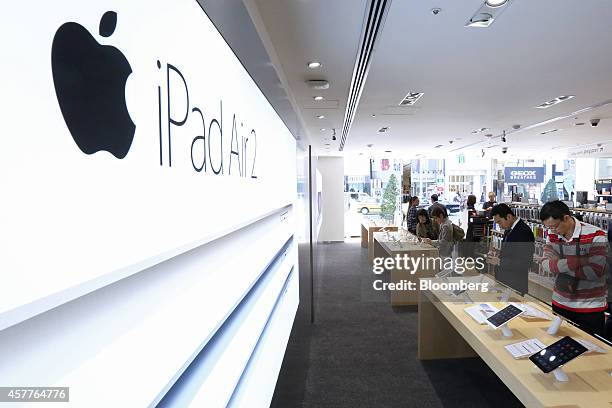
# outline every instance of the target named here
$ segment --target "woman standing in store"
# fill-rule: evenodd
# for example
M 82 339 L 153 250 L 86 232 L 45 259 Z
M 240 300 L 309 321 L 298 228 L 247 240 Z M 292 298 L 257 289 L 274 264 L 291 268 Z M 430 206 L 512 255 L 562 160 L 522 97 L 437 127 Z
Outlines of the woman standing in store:
M 433 245 L 439 249 L 439 255 L 444 258 L 451 257 L 454 245 L 453 230 L 453 224 L 442 209 L 437 207 L 432 210 L 432 218 L 439 226 L 439 236 L 437 240 L 432 240 L 428 238 L 423 239 L 424 242 Z
M 417 212 L 417 208 L 419 204 L 419 199 L 416 195 L 410 199 L 410 203 L 408 212 L 407 217 L 407 228 L 410 233 L 416 234 L 416 229 L 418 222 Z
M 439 227 L 437 223 L 431 221 L 428 214 L 427 210 L 423 209 L 419 209 L 417 213 L 418 223 L 416 229 L 416 233 L 417 237 L 422 238 L 428 238 L 432 240 L 438 239 L 439 231 Z

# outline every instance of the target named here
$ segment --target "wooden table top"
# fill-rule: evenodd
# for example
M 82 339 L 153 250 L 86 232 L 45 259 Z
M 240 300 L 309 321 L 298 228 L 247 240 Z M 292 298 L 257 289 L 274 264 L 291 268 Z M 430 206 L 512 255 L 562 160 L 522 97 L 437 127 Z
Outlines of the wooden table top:
M 421 242 L 408 242 L 406 238 L 402 236 L 402 232 L 389 232 L 388 234 L 385 232 L 373 232 L 373 238 L 382 246 L 385 251 L 391 255 L 398 253 L 417 251 L 430 251 L 437 254 L 438 249 L 432 245 Z
M 612 407 L 612 348 L 603 342 L 589 335 L 565 321 L 555 337 L 546 333 L 551 321 L 539 319 L 516 318 L 507 324 L 514 334 L 513 338 L 504 338 L 500 330 L 496 330 L 487 325 L 479 325 L 463 310 L 474 304 L 458 303 L 456 297 L 441 291 L 422 291 L 422 295 L 428 298 L 466 341 L 520 400 L 528 407 L 564 408 L 581 407 L 589 408 L 602 407 Z M 570 379 L 568 383 L 556 382 L 552 373 L 544 374 L 528 359 L 516 360 L 505 350 L 504 346 L 529 339 L 536 338 L 548 346 L 566 335 L 587 340 L 607 350 L 607 354 L 583 354 L 563 367 Z M 513 298 L 537 308 L 548 314 L 553 315 L 549 306 L 529 297 L 524 297 L 514 294 Z M 490 302 L 500 309 L 506 306 L 506 303 Z M 496 300 L 499 295 L 485 294 Z M 442 282 L 436 278 L 431 281 Z

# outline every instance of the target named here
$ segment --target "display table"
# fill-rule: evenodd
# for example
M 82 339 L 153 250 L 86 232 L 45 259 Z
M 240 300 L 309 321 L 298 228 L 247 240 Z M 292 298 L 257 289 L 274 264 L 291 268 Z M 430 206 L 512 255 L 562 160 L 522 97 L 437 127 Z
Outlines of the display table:
M 382 220 L 376 221 L 368 218 L 364 218 L 361 225 L 361 246 L 368 249 L 368 258 L 371 263 L 373 259 L 373 233 L 379 231 L 383 228 L 388 231 L 398 231 L 398 227 L 388 224 Z
M 384 258 L 390 257 L 395 259 L 396 255 L 404 256 L 404 254 L 411 258 L 415 259 L 420 258 L 424 259 L 413 272 L 406 270 L 398 270 L 394 269 L 387 273 L 388 280 L 386 281 L 396 283 L 404 280 L 415 283 L 417 290 L 394 290 L 390 291 L 390 301 L 392 306 L 397 306 L 414 305 L 418 304 L 418 286 L 419 278 L 433 277 L 440 270 L 439 266 L 439 262 L 427 262 L 427 258 L 438 258 L 439 254 L 438 249 L 431 245 L 423 243 L 413 242 L 407 242 L 406 236 L 399 232 L 373 232 L 373 258 L 379 257 Z M 409 236 L 415 236 L 410 233 L 405 233 Z
M 566 322 L 563 323 L 556 336 L 549 335 L 546 331 L 551 322 L 543 319 L 531 319 L 519 317 L 509 322 L 508 326 L 515 335 L 511 338 L 504 338 L 500 330 L 495 330 L 487 325 L 480 325 L 463 310 L 472 305 L 459 302 L 457 297 L 442 291 L 426 291 L 420 292 L 419 311 L 418 357 L 422 360 L 480 356 L 495 373 L 526 407 L 566 408 L 579 407 L 591 408 L 612 406 L 612 377 L 609 373 L 612 369 L 612 349 L 608 346 Z M 580 356 L 563 367 L 569 378 L 569 382 L 558 382 L 552 374 L 544 374 L 528 359 L 515 360 L 504 348 L 504 346 L 529 339 L 536 338 L 548 346 L 564 336 L 585 339 L 608 351 L 606 354 L 587 354 Z M 530 297 L 523 298 L 516 294 L 512 296 L 551 315 L 550 307 Z M 489 302 L 501 310 L 506 304 L 492 302 L 500 295 L 479 293 L 477 302 L 488 301 L 481 296 L 490 297 Z

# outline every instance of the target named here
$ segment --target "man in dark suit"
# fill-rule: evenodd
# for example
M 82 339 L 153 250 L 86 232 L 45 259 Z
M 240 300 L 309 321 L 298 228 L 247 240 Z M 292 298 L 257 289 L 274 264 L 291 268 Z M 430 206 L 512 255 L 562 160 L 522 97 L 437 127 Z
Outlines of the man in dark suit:
M 494 221 L 505 231 L 501 247 L 500 264 L 496 274 L 496 279 L 519 292 L 524 294 L 528 292 L 528 273 L 533 261 L 533 255 L 535 248 L 535 241 L 533 232 L 525 222 L 515 215 L 508 205 L 503 203 L 493 206 L 491 213 Z
M 439 198 L 437 194 L 432 194 L 430 198 L 431 200 L 431 204 L 428 209 L 428 213 L 430 218 L 431 218 L 433 209 L 436 208 L 441 208 L 444 212 L 447 217 L 448 217 L 448 213 L 446 208 L 442 203 L 438 202 Z

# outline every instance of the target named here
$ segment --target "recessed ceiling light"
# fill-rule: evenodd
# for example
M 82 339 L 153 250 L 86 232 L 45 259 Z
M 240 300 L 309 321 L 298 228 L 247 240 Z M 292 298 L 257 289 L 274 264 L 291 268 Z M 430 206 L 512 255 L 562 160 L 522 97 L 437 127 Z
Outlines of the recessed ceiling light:
M 370 116 L 375 117 L 376 117 L 376 114 L 373 114 Z
M 392 151 L 390 150 L 385 150 L 385 153 L 392 153 Z
M 541 109 L 545 109 L 555 105 L 562 102 L 566 101 L 575 97 L 575 95 L 563 95 L 543 103 L 535 107 L 536 108 Z
M 320 96 L 315 96 L 313 99 L 317 101 L 320 101 L 324 99 L 324 97 L 319 95 Z
M 380 133 L 384 133 L 388 131 L 389 129 L 389 127 L 387 126 L 383 127 L 381 127 L 378 132 Z
M 319 62 L 317 61 L 313 61 L 308 63 L 308 68 L 312 69 L 316 69 L 321 67 L 323 65 Z
M 487 0 L 486 3 L 489 6 L 494 8 L 502 6 L 508 2 L 508 0 Z
M 573 125 L 575 126 L 582 126 L 586 124 L 583 122 L 578 122 Z
M 326 117 L 323 115 L 319 115 L 315 117 L 318 119 L 323 119 Z
M 325 146 L 330 146 L 330 144 L 328 143 L 326 143 Z
M 373 144 L 367 144 L 368 149 L 369 148 L 373 147 Z
M 325 128 L 321 128 L 320 131 L 324 132 L 328 129 Z
M 433 148 L 439 148 L 444 146 L 442 145 L 438 145 Z
M 494 135 L 491 134 L 485 134 L 485 137 L 490 138 Z

